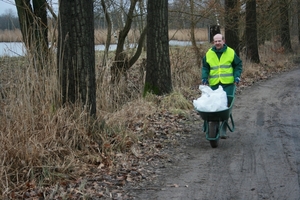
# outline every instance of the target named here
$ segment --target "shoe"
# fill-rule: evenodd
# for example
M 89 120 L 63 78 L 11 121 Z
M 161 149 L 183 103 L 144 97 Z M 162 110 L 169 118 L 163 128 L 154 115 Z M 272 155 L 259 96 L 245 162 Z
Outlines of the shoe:
M 220 138 L 223 139 L 227 139 L 229 137 L 225 135 L 221 135 Z

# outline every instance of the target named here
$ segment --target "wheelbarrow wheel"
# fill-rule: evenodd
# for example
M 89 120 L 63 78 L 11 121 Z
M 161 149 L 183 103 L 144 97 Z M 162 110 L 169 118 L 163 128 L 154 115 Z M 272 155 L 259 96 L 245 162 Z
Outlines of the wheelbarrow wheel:
M 216 138 L 217 135 L 219 130 L 219 123 L 217 122 L 210 122 L 209 125 L 209 138 Z M 218 147 L 219 139 L 220 138 L 213 140 L 209 140 L 211 147 L 214 148 Z

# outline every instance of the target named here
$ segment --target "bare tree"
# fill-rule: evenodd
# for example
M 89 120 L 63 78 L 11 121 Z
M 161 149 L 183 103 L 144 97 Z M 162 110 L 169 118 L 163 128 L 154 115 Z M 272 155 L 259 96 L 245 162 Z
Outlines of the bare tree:
M 280 19 L 280 29 L 281 45 L 284 49 L 286 53 L 288 53 L 292 52 L 291 42 L 290 37 L 289 16 L 289 4 L 288 0 L 277 0 L 279 1 Z
M 58 49 L 57 56 L 57 62 L 62 99 L 63 104 L 80 102 L 87 107 L 91 115 L 96 115 L 96 93 L 95 70 L 94 24 L 93 4 L 93 0 L 71 0 L 73 1 L 60 0 L 59 13 Z
M 238 0 L 225 0 L 225 30 L 226 44 L 235 50 L 236 54 L 239 55 L 239 33 L 238 35 L 239 16 L 240 10 L 238 4 Z
M 120 30 L 119 30 L 117 47 L 116 50 L 115 55 L 114 62 L 111 68 L 111 76 L 112 76 L 111 80 L 113 84 L 118 84 L 120 80 L 121 76 L 125 76 L 127 71 L 138 59 L 142 51 L 143 43 L 145 38 L 147 27 L 145 27 L 140 36 L 138 43 L 138 47 L 134 55 L 130 57 L 124 50 L 125 41 L 129 31 L 130 31 L 134 16 L 134 13 L 136 5 L 139 0 L 131 0 L 126 20 L 124 19 L 125 23 L 124 27 Z
M 190 0 L 190 4 L 191 20 L 191 40 L 193 48 L 194 52 L 195 50 L 197 65 L 199 66 L 199 70 L 201 66 L 201 62 L 202 56 L 200 54 L 200 50 L 197 46 L 196 40 L 195 37 L 195 33 L 196 21 L 195 17 L 196 18 L 194 14 L 195 10 L 194 9 L 194 1 L 192 0 Z
M 300 1 L 298 0 L 297 3 L 297 11 L 298 21 L 297 19 L 298 23 L 298 42 L 300 45 Z
M 168 0 L 152 0 L 148 1 L 147 10 L 148 10 L 147 23 L 149 27 L 147 33 L 147 54 L 146 77 L 144 91 L 144 95 L 149 92 L 158 95 L 169 94 L 172 90 L 171 72 L 169 54 L 169 47 L 168 24 Z
M 23 40 L 28 51 L 32 54 L 34 58 L 37 58 L 40 64 L 39 66 L 41 67 L 43 66 L 42 62 L 47 58 L 48 50 L 48 33 L 47 14 L 46 7 L 47 9 L 47 4 L 46 0 L 35 0 L 30 3 L 30 0 L 15 0 L 15 2 L 17 9 Z
M 256 0 L 256 14 L 257 28 L 257 32 L 258 44 L 264 44 L 265 41 L 270 40 L 274 34 L 274 30 L 276 30 L 276 26 L 272 25 L 277 23 L 276 22 L 277 20 L 275 16 L 278 16 L 276 9 L 274 8 L 275 6 L 273 2 L 269 0 L 263 0 L 265 1 L 260 0 Z M 244 37 L 243 40 L 247 40 Z
M 111 37 L 110 37 L 112 34 L 112 24 L 110 16 L 108 12 L 107 5 L 106 7 L 105 0 L 101 0 L 101 5 L 104 12 L 105 17 L 107 25 L 107 39 L 105 45 L 104 55 L 102 63 L 102 66 L 105 66 L 106 64 L 106 60 L 108 56 L 109 47 L 111 42 Z
M 246 5 L 246 28 L 245 33 L 246 31 L 246 58 L 250 60 L 251 62 L 258 63 L 260 62 L 258 50 L 257 34 L 256 9 L 256 0 L 247 0 Z

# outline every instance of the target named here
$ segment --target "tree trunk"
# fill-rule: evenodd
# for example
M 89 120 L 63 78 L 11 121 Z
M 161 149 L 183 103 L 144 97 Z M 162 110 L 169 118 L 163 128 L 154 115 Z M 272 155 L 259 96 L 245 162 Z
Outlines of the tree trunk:
M 290 36 L 289 19 L 289 9 L 290 7 L 288 2 L 286 1 L 288 0 L 279 0 L 280 14 L 280 27 L 281 27 L 280 31 L 281 41 L 281 45 L 284 49 L 286 53 L 291 53 L 292 51 Z
M 169 54 L 169 48 L 168 25 L 168 0 L 152 0 L 148 1 L 148 5 L 147 7 L 148 11 L 147 22 L 148 26 L 147 37 L 147 54 L 146 77 L 144 91 L 144 95 L 148 92 L 153 93 L 157 95 L 169 94 L 172 90 L 171 72 Z
M 190 4 L 191 18 L 191 41 L 193 49 L 195 53 L 197 64 L 200 70 L 202 64 L 201 62 L 203 55 L 200 55 L 200 51 L 198 47 L 197 46 L 196 40 L 195 37 L 195 32 L 196 22 L 194 12 L 195 12 L 194 7 L 194 1 L 192 0 L 190 0 Z
M 258 63 L 260 62 L 258 50 L 257 33 L 256 13 L 256 0 L 248 0 L 246 3 L 246 48 L 246 58 L 250 60 L 251 62 Z
M 101 0 L 101 5 L 104 12 L 107 25 L 107 39 L 105 45 L 104 55 L 102 63 L 103 68 L 106 64 L 106 61 L 108 57 L 109 45 L 110 47 L 111 40 L 111 36 L 110 38 L 112 31 L 112 25 L 110 15 L 109 16 L 108 11 L 104 0 Z
M 96 115 L 96 93 L 95 70 L 95 55 L 94 32 L 93 0 L 71 0 L 73 1 L 60 0 L 59 15 L 59 20 L 58 51 L 57 56 L 59 77 L 61 87 L 62 101 L 63 104 L 80 102 L 89 109 L 90 115 Z
M 32 58 L 37 59 L 36 62 L 39 66 L 39 69 L 43 67 L 48 56 L 48 33 L 47 14 L 46 7 L 47 9 L 47 4 L 46 0 L 33 0 L 31 5 L 29 0 L 15 0 L 15 2 L 18 14 L 20 26 L 24 44 L 27 50 L 32 56 Z
M 297 9 L 298 21 L 297 19 L 298 23 L 298 42 L 300 45 L 300 0 L 297 0 Z
M 27 49 L 31 49 L 32 45 L 32 39 L 34 28 L 34 24 L 33 26 L 34 20 L 34 18 L 32 8 L 30 2 L 30 0 L 15 0 L 17 10 L 18 14 L 21 31 L 22 33 L 23 41 Z
M 238 8 L 238 4 L 237 0 L 225 0 L 225 13 L 226 11 L 225 20 L 225 32 L 226 44 L 235 50 L 236 54 L 239 55 L 239 36 L 238 32 L 239 16 L 240 9 Z
M 36 45 L 37 49 L 36 47 L 37 52 L 47 52 L 48 50 L 48 29 L 47 14 L 46 7 L 47 9 L 47 4 L 46 0 L 33 0 L 33 6 L 34 14 L 36 17 L 36 27 L 37 27 L 35 31 Z M 48 53 L 44 55 L 45 56 L 49 55 L 48 54 Z
M 124 46 L 126 38 L 131 27 L 131 26 L 133 19 L 133 15 L 135 8 L 136 4 L 138 0 L 132 0 L 130 6 L 128 13 L 126 22 L 124 27 L 119 33 L 118 38 L 118 42 L 115 55 L 114 63 L 111 69 L 112 83 L 115 84 L 119 83 L 121 76 L 126 73 L 126 72 L 131 66 L 129 65 L 127 56 L 125 52 L 124 51 Z
M 148 26 L 143 24 L 146 23 L 146 20 L 144 11 L 146 8 L 145 2 L 146 3 L 144 0 L 141 0 L 139 4 L 139 12 L 140 16 L 139 19 L 140 17 L 139 24 L 139 30 L 142 32 L 143 31 L 145 26 Z M 142 44 L 142 50 L 146 51 L 146 40 L 144 40 L 144 42 Z

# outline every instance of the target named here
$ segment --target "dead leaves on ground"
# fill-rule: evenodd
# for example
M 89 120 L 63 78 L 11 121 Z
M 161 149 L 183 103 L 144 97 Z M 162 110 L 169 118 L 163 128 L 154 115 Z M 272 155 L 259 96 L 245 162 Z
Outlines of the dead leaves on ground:
M 91 198 L 96 199 L 133 199 L 124 188 L 126 186 L 138 188 L 140 183 L 154 180 L 157 176 L 155 169 L 161 165 L 160 160 L 166 160 L 170 156 L 162 150 L 167 146 L 176 144 L 177 139 L 183 136 L 181 135 L 188 131 L 184 125 L 185 117 L 179 114 L 174 114 L 166 110 L 156 111 L 156 112 L 142 120 L 136 121 L 130 121 L 133 123 L 128 125 L 129 131 L 133 132 L 139 140 L 128 148 L 126 152 L 120 153 L 116 153 L 110 157 L 99 155 L 99 159 L 95 158 L 86 158 L 86 160 L 94 160 L 94 162 L 88 162 L 80 168 L 74 169 L 81 177 L 68 178 L 68 180 L 58 180 L 56 185 L 40 185 L 33 181 L 29 181 L 15 192 L 10 192 L 10 198 L 15 199 L 75 199 L 87 199 Z M 109 160 L 109 165 L 102 161 Z

